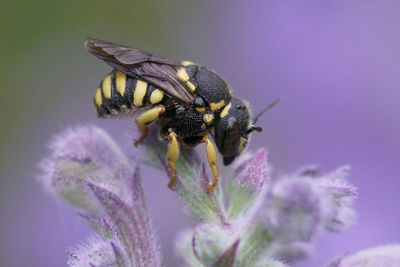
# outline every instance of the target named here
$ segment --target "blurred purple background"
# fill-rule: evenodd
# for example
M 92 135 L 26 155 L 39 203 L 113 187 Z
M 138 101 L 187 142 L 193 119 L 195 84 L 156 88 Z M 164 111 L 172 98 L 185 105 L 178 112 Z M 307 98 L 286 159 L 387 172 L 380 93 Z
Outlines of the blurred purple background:
M 84 241 L 91 232 L 69 207 L 47 196 L 34 178 L 38 173 L 36 166 L 46 153 L 45 147 L 52 135 L 71 125 L 93 123 L 105 128 L 128 150 L 126 135 L 133 130 L 132 120 L 100 120 L 94 116 L 92 100 L 95 88 L 109 68 L 83 50 L 83 43 L 87 35 L 147 50 L 176 59 L 189 59 L 214 69 L 228 80 L 236 94 L 250 101 L 254 111 L 258 111 L 278 96 L 282 102 L 258 121 L 265 132 L 253 135 L 250 150 L 264 145 L 269 148 L 270 161 L 276 173 L 291 172 L 301 165 L 315 163 L 327 171 L 345 163 L 352 166 L 351 180 L 359 189 L 359 198 L 356 202 L 359 218 L 357 225 L 342 233 L 320 236 L 312 256 L 297 266 L 320 266 L 338 254 L 400 241 L 400 193 L 400 163 L 399 159 L 400 137 L 400 1 L 339 0 L 333 1 L 235 1 L 191 1 L 174 1 L 137 3 L 124 1 L 83 3 L 76 1 L 56 4 L 50 1 L 27 2 L 23 6 L 7 1 L 3 3 L 1 47 L 2 51 L 0 93 L 1 128 L 0 233 L 0 266 L 66 266 L 66 249 Z M 183 214 L 182 205 L 166 186 L 167 179 L 158 172 L 143 166 L 142 173 L 149 204 L 160 238 L 166 266 L 175 266 L 172 244 L 175 234 L 181 229 L 193 225 Z

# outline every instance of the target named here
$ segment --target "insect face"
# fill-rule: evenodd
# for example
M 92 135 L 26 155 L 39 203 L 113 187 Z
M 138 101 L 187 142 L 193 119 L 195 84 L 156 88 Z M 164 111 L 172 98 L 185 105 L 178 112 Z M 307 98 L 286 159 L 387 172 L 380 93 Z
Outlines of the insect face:
M 223 161 L 224 165 L 228 165 L 232 163 L 235 158 L 244 150 L 249 140 L 249 135 L 253 130 L 261 131 L 261 128 L 253 126 L 250 117 L 250 113 L 247 104 L 243 101 L 235 97 L 232 97 L 231 101 L 228 105 L 224 107 L 220 114 L 219 118 L 216 122 L 214 130 L 214 137 L 218 150 L 223 156 Z

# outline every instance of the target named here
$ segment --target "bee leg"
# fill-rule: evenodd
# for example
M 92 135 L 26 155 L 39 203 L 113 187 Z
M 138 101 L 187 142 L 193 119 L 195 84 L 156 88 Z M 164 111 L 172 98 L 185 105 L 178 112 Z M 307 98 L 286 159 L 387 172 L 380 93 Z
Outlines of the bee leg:
M 202 143 L 206 143 L 206 148 L 208 161 L 213 175 L 213 180 L 212 184 L 207 187 L 207 193 L 209 193 L 218 185 L 219 175 L 219 170 L 217 164 L 217 153 L 215 147 L 215 146 L 210 139 L 209 136 L 204 136 L 202 139 Z
M 168 186 L 171 190 L 177 178 L 177 170 L 175 162 L 179 156 L 180 152 L 179 145 L 176 133 L 171 130 L 169 130 L 168 138 L 169 140 L 169 144 L 167 153 L 168 167 L 170 174 L 170 180 Z
M 136 147 L 145 140 L 145 139 L 148 135 L 149 134 L 148 125 L 153 122 L 162 115 L 165 111 L 165 106 L 163 105 L 158 105 L 154 107 L 138 116 L 135 121 L 141 134 L 140 138 L 136 140 L 134 144 L 135 146 Z

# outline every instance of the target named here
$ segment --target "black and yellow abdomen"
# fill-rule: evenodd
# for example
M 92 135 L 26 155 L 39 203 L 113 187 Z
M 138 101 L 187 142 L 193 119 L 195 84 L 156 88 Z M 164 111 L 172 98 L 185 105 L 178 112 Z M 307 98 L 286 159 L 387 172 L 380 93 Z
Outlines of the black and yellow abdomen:
M 121 114 L 124 114 L 134 109 L 150 105 L 161 103 L 164 99 L 164 92 L 151 84 L 139 79 L 134 78 L 114 69 L 104 78 L 95 94 L 94 102 L 98 116 L 101 117 L 117 116 Z

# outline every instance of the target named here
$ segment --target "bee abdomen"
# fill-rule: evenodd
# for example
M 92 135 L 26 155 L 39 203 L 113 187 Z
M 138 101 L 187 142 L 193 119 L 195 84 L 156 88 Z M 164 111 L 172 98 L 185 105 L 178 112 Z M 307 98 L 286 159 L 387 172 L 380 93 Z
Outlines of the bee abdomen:
M 134 78 L 114 69 L 106 76 L 100 84 L 95 94 L 94 102 L 98 116 L 102 117 L 117 116 L 129 113 L 131 111 L 141 107 L 157 104 L 164 100 L 164 92 L 143 80 Z

